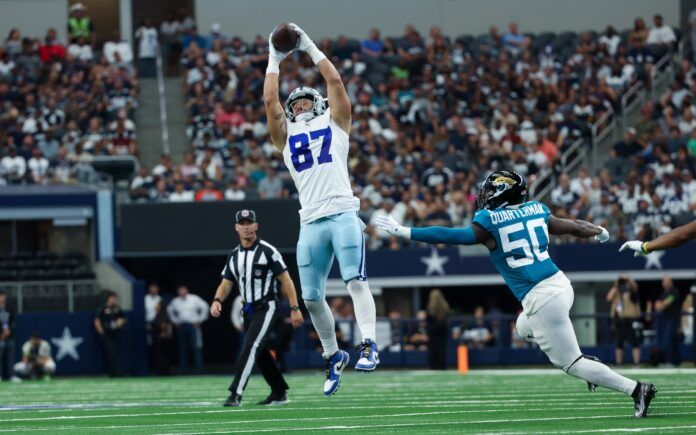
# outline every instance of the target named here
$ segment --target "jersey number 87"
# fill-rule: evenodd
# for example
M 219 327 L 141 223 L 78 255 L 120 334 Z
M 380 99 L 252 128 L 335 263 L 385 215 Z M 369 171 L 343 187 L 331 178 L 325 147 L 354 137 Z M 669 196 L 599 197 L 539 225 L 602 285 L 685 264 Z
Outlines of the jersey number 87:
M 289 137 L 288 141 L 290 148 L 291 158 L 294 169 L 298 172 L 301 172 L 314 166 L 314 161 L 309 144 L 311 140 L 322 138 L 321 150 L 317 160 L 318 164 L 322 164 L 332 162 L 332 157 L 329 152 L 332 138 L 331 128 L 328 127 L 323 129 L 311 131 L 308 136 L 306 133 L 300 133 Z

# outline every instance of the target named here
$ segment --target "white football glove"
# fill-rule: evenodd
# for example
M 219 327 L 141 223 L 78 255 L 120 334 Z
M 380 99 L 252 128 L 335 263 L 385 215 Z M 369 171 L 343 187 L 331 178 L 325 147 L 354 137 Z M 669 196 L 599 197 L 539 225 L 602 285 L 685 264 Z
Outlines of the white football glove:
M 284 60 L 286 56 L 292 52 L 292 51 L 285 53 L 277 51 L 274 46 L 272 42 L 272 38 L 273 32 L 268 36 L 269 52 L 268 64 L 266 74 L 271 73 L 279 74 L 279 64 Z
M 402 226 L 389 215 L 385 215 L 376 217 L 374 224 L 376 227 L 385 231 L 392 235 L 403 238 L 410 239 L 411 235 L 411 229 L 407 227 Z
M 299 34 L 300 38 L 297 49 L 301 51 L 306 52 L 311 49 L 311 47 L 316 45 L 303 29 L 294 23 L 289 23 L 289 26 L 295 30 Z
M 600 226 L 599 227 L 602 231 L 601 233 L 595 236 L 594 235 L 594 239 L 601 243 L 603 243 L 607 242 L 610 238 L 609 231 L 604 228 Z
M 299 34 L 300 38 L 297 49 L 306 53 L 311 57 L 314 64 L 318 64 L 322 60 L 326 58 L 326 57 L 322 51 L 318 48 L 314 42 L 308 35 L 304 30 L 294 23 L 289 23 L 289 26 L 295 30 Z
M 622 252 L 626 250 L 631 250 L 635 251 L 634 253 L 634 257 L 644 256 L 648 254 L 643 248 L 644 242 L 637 240 L 633 240 L 624 243 L 620 248 L 618 252 Z

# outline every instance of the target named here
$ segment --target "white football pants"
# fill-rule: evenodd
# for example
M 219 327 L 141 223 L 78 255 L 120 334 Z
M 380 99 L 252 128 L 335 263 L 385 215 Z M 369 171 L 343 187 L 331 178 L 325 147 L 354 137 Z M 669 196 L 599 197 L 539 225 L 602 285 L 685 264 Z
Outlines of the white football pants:
M 634 390 L 637 383 L 614 372 L 607 366 L 594 360 L 583 358 L 569 316 L 569 312 L 574 300 L 574 294 L 571 286 L 552 298 L 534 313 L 528 316 L 524 311 L 518 318 L 516 326 L 518 333 L 521 337 L 538 344 L 542 351 L 546 354 L 553 365 L 571 375 L 585 380 L 594 384 L 630 395 Z

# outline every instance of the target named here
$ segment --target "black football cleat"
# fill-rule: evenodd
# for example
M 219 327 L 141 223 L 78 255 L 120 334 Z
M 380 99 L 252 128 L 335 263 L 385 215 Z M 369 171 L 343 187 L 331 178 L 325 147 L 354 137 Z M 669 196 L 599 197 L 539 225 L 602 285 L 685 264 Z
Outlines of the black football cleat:
M 257 402 L 257 405 L 269 406 L 282 405 L 289 403 L 289 401 L 285 392 L 281 393 L 272 393 L 264 400 Z
M 241 405 L 242 398 L 239 394 L 232 393 L 223 404 L 224 407 L 240 407 Z
M 635 412 L 633 416 L 635 418 L 643 418 L 647 417 L 648 413 L 648 408 L 657 391 L 653 384 L 639 384 L 637 388 L 637 393 L 634 398 L 634 406 Z

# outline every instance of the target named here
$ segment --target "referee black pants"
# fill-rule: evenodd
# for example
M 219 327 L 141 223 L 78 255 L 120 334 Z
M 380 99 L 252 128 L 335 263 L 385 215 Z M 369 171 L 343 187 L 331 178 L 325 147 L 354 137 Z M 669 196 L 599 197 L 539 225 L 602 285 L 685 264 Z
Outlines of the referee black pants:
M 278 394 L 283 393 L 290 388 L 285 381 L 266 343 L 266 339 L 276 313 L 277 305 L 276 301 L 270 301 L 254 309 L 253 313 L 244 316 L 244 323 L 246 332 L 240 353 L 236 363 L 234 380 L 228 389 L 235 394 L 242 395 L 255 364 L 257 364 L 264 378 L 271 388 L 272 392 Z

